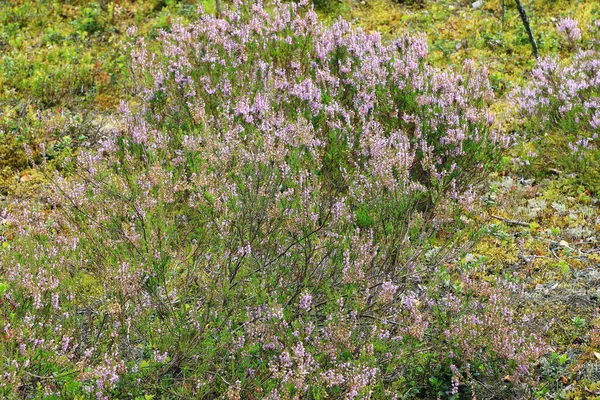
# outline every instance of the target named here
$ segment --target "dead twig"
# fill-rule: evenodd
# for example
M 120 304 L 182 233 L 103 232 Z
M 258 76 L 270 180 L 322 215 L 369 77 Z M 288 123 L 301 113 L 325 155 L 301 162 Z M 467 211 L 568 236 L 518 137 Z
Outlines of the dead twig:
M 538 58 L 538 47 L 530 26 L 528 17 L 525 10 L 522 5 L 520 0 L 515 0 L 520 16 L 529 38 L 533 51 L 533 53 L 536 59 Z
M 526 222 L 522 221 L 509 219 L 494 215 L 491 215 L 492 217 L 501 221 L 509 225 L 521 226 L 526 227 L 530 227 L 530 224 Z

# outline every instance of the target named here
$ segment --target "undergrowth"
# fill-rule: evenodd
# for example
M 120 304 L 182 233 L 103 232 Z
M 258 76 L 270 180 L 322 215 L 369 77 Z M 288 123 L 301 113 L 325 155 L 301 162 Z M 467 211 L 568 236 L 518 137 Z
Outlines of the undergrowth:
M 0 7 L 0 106 L 0 396 L 4 398 L 230 398 L 585 398 L 597 394 L 599 347 L 597 252 L 598 136 L 598 6 L 593 2 L 525 2 L 543 57 L 536 62 L 510 1 L 502 17 L 500 1 L 487 1 L 478 7 L 462 2 L 316 2 L 318 15 L 305 3 L 226 2 L 219 17 L 214 2 L 170 1 L 12 1 Z

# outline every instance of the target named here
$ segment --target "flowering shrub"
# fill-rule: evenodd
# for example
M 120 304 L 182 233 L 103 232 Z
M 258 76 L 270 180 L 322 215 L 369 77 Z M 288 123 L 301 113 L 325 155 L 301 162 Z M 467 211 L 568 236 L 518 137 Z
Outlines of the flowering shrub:
M 123 104 L 121 128 L 102 140 L 96 152 L 83 152 L 65 167 L 70 176 L 54 175 L 47 208 L 18 204 L 1 217 L 16 235 L 2 251 L 3 376 L 0 393 L 71 397 L 85 393 L 100 399 L 153 395 L 189 398 L 393 398 L 403 395 L 456 398 L 491 390 L 512 390 L 527 380 L 545 346 L 525 325 L 527 315 L 517 315 L 522 289 L 512 282 L 487 280 L 483 264 L 440 264 L 430 243 L 435 230 L 448 226 L 473 204 L 474 186 L 498 159 L 507 141 L 491 129 L 492 117 L 486 108 L 493 95 L 485 74 L 468 62 L 461 73 L 435 70 L 426 64 L 427 46 L 422 37 L 404 37 L 387 44 L 339 19 L 329 28 L 318 23 L 313 10 L 279 4 L 273 9 L 257 4 L 225 10 L 221 19 L 201 13 L 197 22 L 162 33 L 157 44 L 135 39 L 131 51 L 133 72 L 139 86 L 139 107 Z
M 554 155 L 553 163 L 569 170 L 583 170 L 588 165 L 593 165 L 598 159 L 598 137 L 600 130 L 600 22 L 596 21 L 591 28 L 589 46 L 578 50 L 568 61 L 549 57 L 540 61 L 532 71 L 530 81 L 512 94 L 512 100 L 521 114 L 526 118 L 529 135 L 534 138 L 533 143 L 538 149 L 537 154 Z M 564 19 L 558 22 L 558 30 L 572 47 L 581 39 L 581 32 L 575 20 Z M 548 134 L 557 130 L 560 134 L 551 139 Z M 552 148 L 558 148 L 559 152 L 548 150 Z
M 578 22 L 570 18 L 564 18 L 559 20 L 557 24 L 557 30 L 562 37 L 567 41 L 570 46 L 575 46 L 576 43 L 582 39 L 580 28 L 578 26 Z

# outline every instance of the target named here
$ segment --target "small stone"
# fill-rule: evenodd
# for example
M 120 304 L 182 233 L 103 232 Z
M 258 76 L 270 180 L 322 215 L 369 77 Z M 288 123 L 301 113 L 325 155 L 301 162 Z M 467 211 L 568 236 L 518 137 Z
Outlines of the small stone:
M 472 3 L 472 7 L 475 9 L 477 9 L 481 8 L 484 4 L 483 0 L 479 0 Z

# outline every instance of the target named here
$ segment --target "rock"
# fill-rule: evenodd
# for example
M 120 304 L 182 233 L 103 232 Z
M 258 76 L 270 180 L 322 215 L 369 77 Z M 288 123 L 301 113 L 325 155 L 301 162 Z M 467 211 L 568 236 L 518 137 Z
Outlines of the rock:
M 475 9 L 480 9 L 484 4 L 483 0 L 479 0 L 472 3 L 472 7 Z

